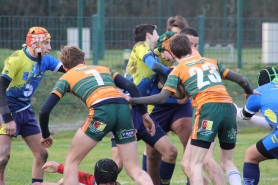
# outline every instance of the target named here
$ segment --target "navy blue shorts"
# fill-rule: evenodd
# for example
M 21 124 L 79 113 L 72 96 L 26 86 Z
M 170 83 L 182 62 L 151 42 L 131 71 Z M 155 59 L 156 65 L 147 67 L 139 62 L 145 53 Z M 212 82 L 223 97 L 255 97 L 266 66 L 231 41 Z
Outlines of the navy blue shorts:
M 16 125 L 16 131 L 15 136 L 21 135 L 22 137 L 26 137 L 31 135 L 35 135 L 39 133 L 40 133 L 40 129 L 36 120 L 35 114 L 34 113 L 31 107 L 28 108 L 22 111 L 14 113 L 12 113 L 13 120 L 15 121 Z
M 274 131 L 262 139 L 262 142 L 266 150 L 270 154 L 275 158 L 278 159 L 278 143 L 276 138 L 278 137 L 278 130 L 276 130 Z M 258 150 L 260 151 L 259 148 Z
M 189 101 L 185 104 L 174 104 L 160 105 L 156 105 L 152 111 L 150 115 L 153 121 L 157 122 L 162 128 L 164 131 L 165 132 L 169 132 L 170 130 L 171 125 L 177 120 L 181 118 L 190 117 L 191 119 L 193 110 L 191 103 L 191 101 Z
M 150 145 L 150 146 L 154 146 L 155 143 L 162 137 L 166 135 L 162 128 L 160 126 L 157 122 L 153 120 L 155 124 L 156 130 L 156 132 L 154 136 L 150 136 L 147 132 L 147 131 L 144 126 L 142 116 L 139 111 L 134 108 L 132 108 L 131 113 L 134 126 L 134 127 L 136 130 L 137 141 L 142 140 L 146 143 Z

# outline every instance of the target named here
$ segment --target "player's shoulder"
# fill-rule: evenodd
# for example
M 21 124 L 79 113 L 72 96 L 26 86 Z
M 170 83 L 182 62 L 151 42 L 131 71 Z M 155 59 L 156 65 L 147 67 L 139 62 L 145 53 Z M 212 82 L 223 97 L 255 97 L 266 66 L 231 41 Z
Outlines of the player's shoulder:
M 262 93 L 266 92 L 271 93 L 272 91 L 276 93 L 277 92 L 272 90 L 278 90 L 278 83 L 274 82 L 270 82 L 268 83 L 263 85 L 256 88 L 255 90 L 261 93 Z
M 132 50 L 132 53 L 147 53 L 151 50 L 150 49 L 148 45 L 145 41 L 139 41 L 141 42 L 137 42 L 134 46 Z
M 48 62 L 51 63 L 49 62 L 58 63 L 61 62 L 53 56 L 46 54 L 48 55 L 43 56 L 42 59 L 44 62 Z
M 212 58 L 205 57 L 201 57 L 207 62 L 214 63 L 214 64 L 218 64 L 217 60 Z
M 13 52 L 6 60 L 7 61 L 16 61 L 14 62 L 22 60 L 23 57 L 25 57 L 25 54 L 23 50 L 17 50 Z

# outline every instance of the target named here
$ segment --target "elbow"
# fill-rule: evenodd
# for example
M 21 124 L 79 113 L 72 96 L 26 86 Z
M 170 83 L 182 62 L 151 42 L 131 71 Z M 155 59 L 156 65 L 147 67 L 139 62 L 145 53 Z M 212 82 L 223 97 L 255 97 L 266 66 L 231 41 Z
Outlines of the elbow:
M 47 111 L 43 106 L 40 110 L 39 115 L 41 117 L 43 117 L 49 115 L 49 111 Z
M 248 83 L 248 81 L 246 77 L 242 75 L 241 76 L 239 80 L 239 85 L 244 86 L 246 86 Z

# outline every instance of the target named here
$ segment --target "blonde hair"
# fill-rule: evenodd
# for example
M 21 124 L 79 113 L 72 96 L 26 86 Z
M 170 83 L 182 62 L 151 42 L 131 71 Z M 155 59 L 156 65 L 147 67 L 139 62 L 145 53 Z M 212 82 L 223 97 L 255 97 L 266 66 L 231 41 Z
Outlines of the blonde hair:
M 58 56 L 59 60 L 64 64 L 62 65 L 68 69 L 70 69 L 78 65 L 79 64 L 83 63 L 85 55 L 85 54 L 82 50 L 75 46 L 66 46 L 62 47 L 61 51 L 58 52 Z

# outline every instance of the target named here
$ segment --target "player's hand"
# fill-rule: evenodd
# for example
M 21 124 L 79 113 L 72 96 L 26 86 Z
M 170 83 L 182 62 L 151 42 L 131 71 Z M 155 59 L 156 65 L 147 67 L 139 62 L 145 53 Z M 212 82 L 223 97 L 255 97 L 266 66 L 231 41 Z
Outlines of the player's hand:
M 117 89 L 121 96 L 129 102 L 130 101 L 130 97 L 124 93 L 121 91 L 123 90 Z
M 177 99 L 177 103 L 179 104 L 183 104 L 187 103 L 190 97 L 190 96 L 186 93 L 184 97 L 181 99 Z
M 41 146 L 45 148 L 48 148 L 52 146 L 53 142 L 52 136 L 51 135 L 47 138 L 42 138 L 40 142 L 41 142 Z
M 148 113 L 144 113 L 146 114 L 142 115 L 144 125 L 148 133 L 152 136 L 154 136 L 154 135 L 156 131 L 155 126 L 153 121 L 150 117 Z
M 183 86 L 181 85 L 180 84 L 175 94 L 171 96 L 177 98 L 178 99 L 182 99 L 186 96 L 186 92 Z
M 16 131 L 16 123 L 13 121 L 9 121 L 11 122 L 6 123 L 6 132 L 7 134 L 12 136 L 15 135 Z
M 164 85 L 160 82 L 158 82 L 157 87 L 158 85 L 158 89 L 162 89 Z
M 235 103 L 233 103 L 237 110 L 236 118 L 242 120 L 243 120 L 241 113 L 241 112 L 243 108 L 239 108 Z
M 255 90 L 254 89 L 252 94 L 253 94 L 262 95 L 257 91 Z M 251 94 L 245 94 L 245 99 L 247 99 Z
M 52 173 L 56 173 L 58 170 L 59 163 L 58 163 L 54 161 L 49 161 L 51 162 L 47 162 L 43 165 L 42 169 L 44 170 L 44 172 Z

